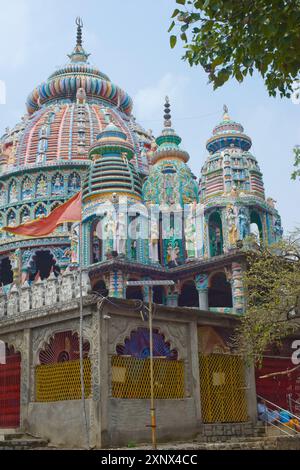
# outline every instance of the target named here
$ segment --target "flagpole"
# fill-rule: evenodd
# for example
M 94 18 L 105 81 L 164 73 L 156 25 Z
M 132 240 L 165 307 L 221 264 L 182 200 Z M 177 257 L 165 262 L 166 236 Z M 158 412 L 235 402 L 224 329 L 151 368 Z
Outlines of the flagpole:
M 82 239 L 82 221 L 80 221 L 79 226 L 79 284 L 80 290 L 79 288 L 80 293 L 79 306 L 79 316 L 80 320 L 79 327 L 79 344 L 80 366 L 80 374 L 81 392 L 82 408 L 85 428 L 87 445 L 88 449 L 90 448 L 90 444 L 88 423 L 87 418 L 85 398 L 84 381 L 83 353 L 83 306 L 82 283 L 82 246 L 83 248 Z

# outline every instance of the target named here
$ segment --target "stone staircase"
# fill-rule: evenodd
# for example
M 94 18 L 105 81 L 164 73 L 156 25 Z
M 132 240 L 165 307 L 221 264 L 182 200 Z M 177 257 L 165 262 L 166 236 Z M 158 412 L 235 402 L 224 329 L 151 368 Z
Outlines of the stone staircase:
M 9 429 L 8 430 L 0 429 L 0 451 L 5 450 L 30 450 L 38 448 L 46 448 L 48 445 L 48 441 L 43 439 L 38 438 L 27 434 L 22 433 L 21 431 Z

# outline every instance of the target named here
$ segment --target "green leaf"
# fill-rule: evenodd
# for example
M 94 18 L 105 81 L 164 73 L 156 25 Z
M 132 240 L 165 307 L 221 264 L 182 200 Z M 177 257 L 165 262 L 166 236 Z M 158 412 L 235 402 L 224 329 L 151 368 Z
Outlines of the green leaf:
M 176 3 L 183 5 L 185 5 L 186 1 L 187 0 L 176 0 Z
M 180 10 L 179 9 L 175 9 L 171 17 L 172 18 L 176 17 L 178 14 L 179 12 L 180 14 Z
M 169 33 L 174 27 L 175 25 L 175 22 L 173 21 L 170 26 L 168 30 Z
M 177 37 L 175 35 L 171 35 L 170 38 L 170 45 L 172 49 L 174 48 L 177 42 Z

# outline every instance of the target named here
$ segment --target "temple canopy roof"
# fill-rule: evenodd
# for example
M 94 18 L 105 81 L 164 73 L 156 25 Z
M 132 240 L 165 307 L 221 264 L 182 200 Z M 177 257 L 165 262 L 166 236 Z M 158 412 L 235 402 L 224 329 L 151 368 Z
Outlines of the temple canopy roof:
M 244 133 L 244 129 L 242 125 L 232 120 L 229 115 L 227 106 L 224 104 L 224 111 L 222 120 L 213 130 L 213 135 L 207 142 L 206 148 L 210 152 L 214 152 L 218 150 L 221 150 L 229 146 L 241 148 L 243 150 L 249 150 L 252 144 L 251 138 Z

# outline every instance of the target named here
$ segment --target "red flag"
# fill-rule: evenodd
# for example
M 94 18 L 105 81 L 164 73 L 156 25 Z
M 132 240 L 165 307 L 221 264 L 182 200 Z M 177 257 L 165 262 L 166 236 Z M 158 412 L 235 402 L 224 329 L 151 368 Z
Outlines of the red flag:
M 74 222 L 82 220 L 81 205 L 81 191 L 67 201 L 54 209 L 48 216 L 40 219 L 36 219 L 16 227 L 4 227 L 1 229 L 18 235 L 25 236 L 36 237 L 45 236 L 53 232 L 58 225 L 67 222 Z

